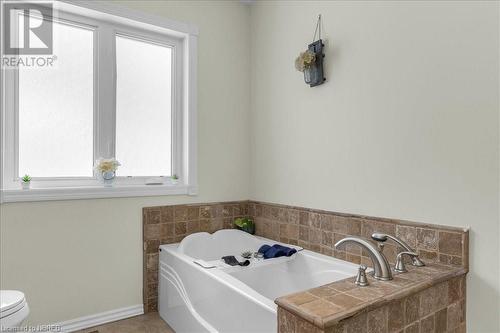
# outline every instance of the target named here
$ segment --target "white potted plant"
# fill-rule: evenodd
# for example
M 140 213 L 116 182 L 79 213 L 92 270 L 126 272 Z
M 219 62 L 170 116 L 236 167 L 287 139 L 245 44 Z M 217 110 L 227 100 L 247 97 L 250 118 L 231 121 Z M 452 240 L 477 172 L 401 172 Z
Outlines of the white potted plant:
M 99 179 L 103 182 L 104 186 L 109 187 L 113 185 L 116 175 L 116 171 L 121 164 L 114 158 L 108 159 L 99 158 L 96 162 L 95 168 L 97 172 Z
M 23 190 L 27 190 L 30 189 L 31 179 L 31 177 L 27 174 L 26 174 L 22 177 L 21 181 L 21 185 Z

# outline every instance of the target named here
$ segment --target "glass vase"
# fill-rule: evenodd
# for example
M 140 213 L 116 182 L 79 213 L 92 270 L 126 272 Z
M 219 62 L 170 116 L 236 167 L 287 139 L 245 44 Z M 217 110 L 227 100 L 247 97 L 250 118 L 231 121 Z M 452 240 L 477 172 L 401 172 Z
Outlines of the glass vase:
M 115 172 L 113 171 L 109 171 L 107 172 L 103 172 L 101 173 L 103 185 L 106 187 L 112 187 L 114 183 L 115 179 Z

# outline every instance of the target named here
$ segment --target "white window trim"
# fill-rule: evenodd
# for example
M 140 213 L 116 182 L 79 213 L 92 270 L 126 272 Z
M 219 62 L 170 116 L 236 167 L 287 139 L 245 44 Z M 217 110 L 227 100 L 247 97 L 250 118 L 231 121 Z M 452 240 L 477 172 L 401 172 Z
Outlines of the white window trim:
M 173 195 L 197 195 L 197 50 L 198 28 L 193 25 L 174 21 L 100 1 L 84 1 L 64 0 L 54 2 L 54 10 L 93 19 L 88 19 L 90 26 L 93 20 L 113 22 L 117 33 L 140 35 L 140 30 L 156 33 L 154 38 L 163 43 L 177 42 L 176 49 L 182 53 L 182 64 L 173 67 L 178 82 L 182 79 L 180 89 L 174 92 L 173 102 L 181 106 L 181 117 L 175 117 L 176 113 L 173 113 L 173 133 L 180 144 L 173 147 L 173 170 L 180 178 L 179 185 L 167 182 L 163 185 L 144 185 L 146 179 L 152 177 L 133 177 L 133 181 L 126 177 L 118 177 L 114 187 L 104 187 L 93 178 L 80 178 L 34 179 L 30 190 L 20 190 L 20 185 L 5 177 L 15 175 L 16 161 L 14 147 L 16 142 L 14 127 L 15 120 L 14 105 L 15 98 L 10 98 L 15 92 L 9 82 L 13 82 L 13 71 L 1 69 L 2 88 L 0 92 L 1 120 L 0 133 L 2 152 L 0 159 L 1 172 L 0 177 L 0 202 L 61 200 L 120 197 Z M 94 153 L 103 156 L 114 156 L 114 147 L 108 147 L 109 151 L 103 151 L 95 141 Z M 114 135 L 114 133 L 105 133 L 97 127 L 96 116 L 102 113 L 94 114 L 95 127 L 97 141 L 104 135 Z M 116 83 L 115 70 L 113 66 L 112 82 L 107 81 L 106 86 L 113 90 Z M 114 103 L 114 99 L 96 101 L 96 103 Z M 94 80 L 103 80 L 98 70 Z M 110 47 L 108 42 L 104 47 Z M 106 121 L 115 121 L 111 118 Z M 115 117 L 114 111 L 111 117 Z

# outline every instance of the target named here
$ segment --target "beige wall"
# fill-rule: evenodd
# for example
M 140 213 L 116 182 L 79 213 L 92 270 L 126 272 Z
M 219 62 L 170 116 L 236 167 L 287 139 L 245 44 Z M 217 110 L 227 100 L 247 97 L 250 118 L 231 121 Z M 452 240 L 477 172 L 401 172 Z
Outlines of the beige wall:
M 500 332 L 498 320 L 499 296 L 499 212 L 498 25 L 498 3 L 430 2 L 258 2 L 249 8 L 232 1 L 162 1 L 121 1 L 122 5 L 199 25 L 199 196 L 113 199 L 11 204 L 0 205 L 0 287 L 25 290 L 32 310 L 30 323 L 50 323 L 142 303 L 141 207 L 174 203 L 253 199 L 347 212 L 472 227 L 468 314 L 470 332 Z M 293 67 L 294 58 L 312 38 L 315 17 L 320 12 L 324 18 L 324 37 L 327 43 L 327 84 L 316 88 L 308 88 Z
M 177 2 L 140 1 L 134 2 L 124 1 L 123 5 L 139 9 L 179 21 L 189 22 L 199 26 L 198 138 L 199 162 L 199 195 L 195 197 L 168 197 L 113 199 L 11 204 L 2 205 L 0 218 L 1 288 L 11 288 L 25 291 L 31 308 L 30 323 L 51 323 L 142 303 L 142 207 L 154 205 L 184 202 L 205 202 L 248 199 L 249 194 L 247 153 L 249 149 L 248 119 L 249 113 L 249 9 L 238 2 L 221 1 Z
M 254 4 L 251 9 L 252 37 L 252 108 L 251 123 L 252 199 L 331 210 L 405 219 L 457 226 L 471 226 L 471 270 L 468 280 L 468 320 L 470 332 L 499 332 L 498 312 L 499 304 L 499 135 L 499 2 L 365 1 L 265 1 Z M 326 41 L 326 84 L 310 89 L 294 67 L 294 59 L 312 38 L 317 13 L 323 14 L 323 36 Z

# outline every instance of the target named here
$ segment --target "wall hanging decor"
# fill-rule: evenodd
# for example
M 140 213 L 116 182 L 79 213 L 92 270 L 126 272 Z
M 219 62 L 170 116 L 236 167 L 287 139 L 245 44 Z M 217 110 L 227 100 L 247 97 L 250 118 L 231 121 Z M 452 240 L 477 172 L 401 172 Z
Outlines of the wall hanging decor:
M 324 45 L 321 38 L 321 16 L 319 14 L 312 43 L 308 45 L 308 49 L 300 54 L 295 61 L 295 66 L 298 71 L 303 72 L 304 77 L 304 81 L 312 87 L 319 85 L 325 82 L 326 79 L 323 73 L 323 60 L 325 56 L 323 50 Z M 318 40 L 316 40 L 316 35 L 318 35 Z

